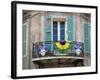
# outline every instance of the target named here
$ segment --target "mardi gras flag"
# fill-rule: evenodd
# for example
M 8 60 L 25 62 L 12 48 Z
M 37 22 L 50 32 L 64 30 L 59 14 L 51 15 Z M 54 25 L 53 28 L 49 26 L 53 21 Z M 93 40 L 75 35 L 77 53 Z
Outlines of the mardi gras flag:
M 68 48 L 69 50 L 70 48 L 71 47 L 73 42 L 71 41 L 68 42 L 64 41 L 56 41 L 58 42 L 54 42 L 54 46 L 56 50 L 57 50 L 61 53 L 63 53 L 67 52 Z

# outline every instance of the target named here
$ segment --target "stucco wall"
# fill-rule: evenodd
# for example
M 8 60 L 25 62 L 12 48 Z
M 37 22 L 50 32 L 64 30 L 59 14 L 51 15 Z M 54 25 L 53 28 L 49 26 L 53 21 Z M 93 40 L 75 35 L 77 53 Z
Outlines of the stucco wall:
M 58 13 L 54 12 L 56 13 L 48 12 L 50 13 L 46 13 L 34 12 L 36 13 L 32 12 L 30 13 L 31 17 L 27 20 L 29 27 L 29 52 L 27 57 L 25 58 L 23 58 L 23 68 L 26 69 L 27 68 L 28 69 L 32 69 L 37 67 L 32 61 L 32 44 L 36 42 L 40 42 L 44 40 L 44 34 L 45 36 L 44 32 L 44 28 L 45 22 L 44 24 L 45 20 L 44 22 L 44 16 L 46 15 L 55 17 L 53 16 L 60 16 L 65 17 L 71 15 L 73 15 L 74 19 L 74 25 L 75 23 L 74 28 L 75 32 L 74 30 L 74 36 L 75 34 L 74 40 L 77 41 L 83 42 L 83 32 L 82 27 L 83 29 L 82 25 L 82 21 L 83 19 L 80 14 L 76 14 L 62 13 Z M 88 66 L 89 64 L 90 66 L 90 57 L 86 56 L 85 55 L 84 65 Z
M 84 56 L 84 65 L 87 66 L 91 66 L 91 57 L 89 56 Z

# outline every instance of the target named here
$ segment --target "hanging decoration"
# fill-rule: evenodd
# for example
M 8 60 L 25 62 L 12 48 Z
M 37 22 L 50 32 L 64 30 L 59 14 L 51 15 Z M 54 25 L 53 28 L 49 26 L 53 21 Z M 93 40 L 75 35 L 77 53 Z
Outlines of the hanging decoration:
M 80 42 L 75 42 L 74 47 L 73 45 L 73 50 L 77 55 L 81 55 L 80 54 L 82 51 L 82 43 Z
M 64 41 L 56 41 L 58 42 L 54 42 L 54 46 L 56 50 L 57 50 L 61 53 L 66 53 L 68 50 L 68 48 L 69 50 L 73 42 L 72 41 L 68 42 Z
M 39 55 L 40 53 L 42 57 L 43 56 L 45 55 L 47 51 L 47 47 L 44 45 L 40 45 L 39 48 Z

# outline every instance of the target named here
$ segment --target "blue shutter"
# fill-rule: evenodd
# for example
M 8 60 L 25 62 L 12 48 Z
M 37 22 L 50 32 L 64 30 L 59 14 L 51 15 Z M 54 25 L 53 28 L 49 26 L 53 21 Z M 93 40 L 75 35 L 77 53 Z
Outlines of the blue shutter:
M 45 16 L 45 44 L 48 48 L 49 51 L 51 51 L 52 42 L 51 41 L 51 16 Z
M 84 53 L 90 54 L 90 27 L 88 23 L 86 21 L 84 24 Z
M 69 41 L 73 41 L 73 16 L 68 16 L 67 19 L 67 33 L 68 37 L 67 40 Z

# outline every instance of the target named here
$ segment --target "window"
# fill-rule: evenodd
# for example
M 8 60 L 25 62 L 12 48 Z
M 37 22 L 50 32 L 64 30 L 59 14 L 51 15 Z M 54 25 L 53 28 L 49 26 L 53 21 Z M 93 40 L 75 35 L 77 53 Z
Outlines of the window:
M 65 21 L 53 21 L 53 41 L 65 40 Z
M 44 22 L 45 26 L 44 24 L 45 30 L 44 32 L 45 36 L 45 41 L 46 41 L 51 43 L 45 43 L 46 46 L 49 46 L 47 45 L 51 46 L 50 49 L 50 51 L 54 49 L 53 48 L 52 41 L 58 41 L 62 40 L 69 41 L 73 41 L 73 36 L 74 38 L 73 31 L 74 31 L 73 28 L 74 24 L 72 23 L 74 23 L 73 18 L 73 16 L 63 16 L 65 17 L 59 16 L 60 17 L 56 16 L 50 16 L 49 18 L 49 22 L 48 20 L 48 16 L 44 16 L 44 20 L 45 18 Z

